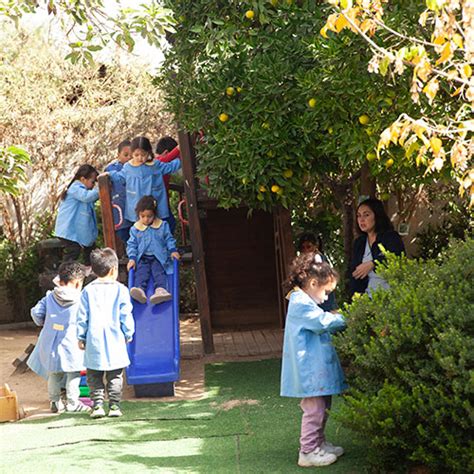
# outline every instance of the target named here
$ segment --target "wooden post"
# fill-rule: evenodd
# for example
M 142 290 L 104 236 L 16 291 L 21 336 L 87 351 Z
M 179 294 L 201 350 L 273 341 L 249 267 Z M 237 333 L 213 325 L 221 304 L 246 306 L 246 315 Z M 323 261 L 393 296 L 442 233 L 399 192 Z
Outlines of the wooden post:
M 195 173 L 196 169 L 195 162 L 195 153 L 190 134 L 180 130 L 178 136 L 184 181 L 184 188 L 189 215 L 188 217 L 194 267 L 197 289 L 198 308 L 199 310 L 201 331 L 204 351 L 207 354 L 214 353 L 214 345 L 212 331 L 208 288 L 205 264 L 205 260 L 200 219 L 199 218 L 197 202 Z
M 117 246 L 114 221 L 113 217 L 111 197 L 110 186 L 110 181 L 108 176 L 101 176 L 98 181 L 99 183 L 99 196 L 101 204 L 102 225 L 103 225 L 104 242 L 105 246 L 109 247 L 117 251 Z

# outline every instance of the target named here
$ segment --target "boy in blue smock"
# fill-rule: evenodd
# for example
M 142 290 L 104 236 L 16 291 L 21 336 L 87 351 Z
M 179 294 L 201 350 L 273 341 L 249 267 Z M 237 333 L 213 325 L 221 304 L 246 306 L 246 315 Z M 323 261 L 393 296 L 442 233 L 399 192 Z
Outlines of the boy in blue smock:
M 300 446 L 298 463 L 300 467 L 324 466 L 334 463 L 344 452 L 343 448 L 333 445 L 326 441 L 324 433 L 330 407 L 332 395 L 338 394 L 346 389 L 345 378 L 337 354 L 331 343 L 331 333 L 345 328 L 345 321 L 341 314 L 324 311 L 319 305 L 325 301 L 330 293 L 334 290 L 339 276 L 321 257 L 318 253 L 306 253 L 295 258 L 285 285 L 287 290 L 292 290 L 290 294 L 285 327 L 282 360 L 281 387 L 281 396 L 301 398 L 300 406 L 303 412 L 301 424 Z
M 79 348 L 85 350 L 85 365 L 87 369 L 87 380 L 93 405 L 91 417 L 98 418 L 105 416 L 104 404 L 105 396 L 104 377 L 106 381 L 109 402 L 109 411 L 108 416 L 113 417 L 121 416 L 120 403 L 122 395 L 123 381 L 123 369 L 129 365 L 130 361 L 127 350 L 127 343 L 131 342 L 135 329 L 129 292 L 127 288 L 117 281 L 118 271 L 118 259 L 116 253 L 110 248 L 94 250 L 91 254 L 91 267 L 98 278 L 85 287 L 82 293 L 77 316 L 77 336 Z
M 146 292 L 151 274 L 153 276 L 154 292 L 150 299 L 151 304 L 158 304 L 170 300 L 173 296 L 165 289 L 166 283 L 166 275 L 172 274 L 173 270 L 172 259 L 179 259 L 180 256 L 176 249 L 176 242 L 171 233 L 168 223 L 158 218 L 155 199 L 151 196 L 143 196 L 136 206 L 136 213 L 139 219 L 131 228 L 129 240 L 127 244 L 127 254 L 129 258 L 127 269 L 136 268 L 134 285 L 130 290 L 131 297 L 143 304 L 147 301 Z
M 35 372 L 48 380 L 48 390 L 51 410 L 54 414 L 65 410 L 73 413 L 89 411 L 89 408 L 79 401 L 80 391 L 80 371 L 84 369 L 84 353 L 77 347 L 76 330 L 76 315 L 79 305 L 81 290 L 85 274 L 85 268 L 77 262 L 68 262 L 60 265 L 59 270 L 59 284 L 53 291 L 49 291 L 45 297 L 41 299 L 31 311 L 32 320 L 39 326 L 43 327 L 35 347 L 26 364 Z M 67 403 L 65 408 L 60 399 L 61 387 L 66 386 Z
M 163 163 L 154 159 L 153 149 L 149 140 L 145 137 L 135 137 L 131 143 L 131 150 L 132 156 L 131 160 L 124 165 L 121 171 L 108 173 L 112 183 L 119 182 L 124 183 L 126 188 L 126 201 L 124 218 L 134 223 L 136 216 L 135 209 L 138 202 L 144 195 L 152 195 L 157 203 L 158 214 L 162 220 L 168 221 L 170 214 L 168 205 L 166 192 L 163 181 L 163 175 L 171 174 L 177 172 L 181 166 L 180 160 L 176 159 L 168 163 Z

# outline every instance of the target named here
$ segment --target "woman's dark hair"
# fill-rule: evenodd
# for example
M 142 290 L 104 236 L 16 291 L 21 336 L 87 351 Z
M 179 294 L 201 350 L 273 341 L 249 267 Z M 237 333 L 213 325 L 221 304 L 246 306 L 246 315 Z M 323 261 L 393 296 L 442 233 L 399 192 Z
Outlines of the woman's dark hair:
M 283 284 L 284 291 L 289 291 L 296 286 L 302 288 L 304 288 L 310 279 L 315 279 L 320 286 L 324 285 L 333 280 L 338 281 L 339 277 L 338 273 L 326 262 L 321 262 L 321 256 L 317 253 L 309 253 L 305 254 L 302 254 L 296 257 L 291 264 L 289 275 L 287 279 Z
M 139 149 L 143 150 L 149 154 L 150 159 L 153 159 L 154 157 L 152 146 L 150 141 L 148 138 L 141 136 L 137 137 L 135 137 L 131 142 L 131 150 L 132 154 L 135 150 Z
M 118 153 L 119 153 L 126 147 L 130 147 L 131 145 L 131 141 L 129 140 L 125 140 L 121 142 L 120 142 L 118 146 Z
M 393 230 L 393 225 L 390 220 L 384 209 L 383 204 L 380 200 L 374 198 L 370 198 L 365 200 L 358 205 L 357 212 L 361 206 L 364 205 L 370 208 L 374 214 L 375 218 L 375 233 L 381 233 L 389 230 Z M 362 232 L 358 225 L 358 230 L 361 234 Z
M 166 137 L 161 138 L 158 142 L 155 150 L 156 154 L 160 155 L 167 151 L 169 152 L 173 150 L 174 148 L 178 146 L 178 144 L 175 139 L 169 136 L 164 136 Z
M 298 250 L 300 251 L 302 250 L 302 246 L 304 242 L 309 242 L 313 244 L 317 247 L 318 251 L 321 252 L 323 251 L 322 246 L 323 248 L 323 245 L 321 237 L 319 236 L 316 237 L 315 234 L 308 232 L 302 234 L 299 238 L 298 243 Z
M 153 196 L 150 195 L 146 195 L 141 198 L 138 202 L 135 209 L 137 216 L 139 216 L 139 213 L 144 211 L 147 210 L 153 211 L 154 215 L 157 216 L 157 205 L 156 201 Z
M 65 190 L 61 195 L 61 200 L 64 200 L 66 198 L 67 192 L 70 187 L 74 182 L 74 181 L 78 180 L 83 177 L 84 178 L 89 179 L 94 175 L 98 176 L 98 172 L 93 166 L 86 164 L 82 165 L 81 165 L 70 182 Z

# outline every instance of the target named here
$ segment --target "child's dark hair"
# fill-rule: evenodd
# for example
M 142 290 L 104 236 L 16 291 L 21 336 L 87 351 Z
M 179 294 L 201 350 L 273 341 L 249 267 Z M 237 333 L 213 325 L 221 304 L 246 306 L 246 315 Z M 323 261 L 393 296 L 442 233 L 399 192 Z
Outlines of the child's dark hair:
M 152 146 L 150 141 L 148 138 L 141 136 L 137 137 L 135 137 L 131 142 L 131 150 L 132 154 L 135 150 L 139 149 L 143 150 L 149 154 L 149 159 L 153 159 L 154 157 Z
M 321 237 L 319 236 L 316 237 L 314 233 L 308 232 L 307 232 L 302 234 L 299 238 L 298 245 L 298 250 L 301 251 L 302 249 L 302 244 L 305 242 L 309 242 L 313 244 L 317 247 L 318 251 L 321 252 L 323 251 L 323 245 Z
M 146 210 L 154 211 L 153 212 L 156 217 L 157 215 L 157 205 L 156 201 L 153 196 L 149 195 L 146 195 L 141 198 L 138 202 L 135 209 L 137 216 L 142 212 Z
M 66 198 L 67 192 L 70 187 L 74 182 L 74 181 L 78 180 L 83 177 L 87 179 L 91 178 L 94 174 L 98 177 L 98 172 L 93 166 L 86 164 L 82 164 L 79 168 L 70 182 L 65 190 L 61 195 L 61 199 L 63 200 Z
M 178 144 L 175 139 L 169 136 L 164 136 L 166 137 L 161 138 L 158 142 L 155 150 L 156 154 L 160 155 L 167 151 L 169 152 L 173 150 L 174 148 L 178 146 Z
M 85 277 L 85 269 L 83 265 L 77 262 L 74 261 L 70 262 L 65 262 L 60 265 L 58 270 L 59 278 L 60 282 L 67 284 L 72 281 L 77 280 L 83 280 Z
M 121 142 L 120 142 L 118 146 L 118 153 L 122 153 L 120 152 L 126 147 L 130 147 L 131 145 L 131 141 L 129 140 L 125 140 Z
M 96 249 L 91 252 L 91 267 L 93 272 L 99 277 L 104 277 L 109 273 L 112 268 L 118 268 L 119 263 L 118 258 L 116 252 L 112 249 L 107 247 L 103 249 Z
M 361 206 L 364 205 L 370 208 L 374 214 L 375 220 L 375 232 L 379 233 L 394 229 L 393 225 L 385 211 L 382 201 L 374 198 L 370 198 L 361 202 L 357 207 L 357 212 Z M 357 226 L 359 232 L 362 232 L 358 225 Z
M 338 273 L 326 262 L 322 262 L 319 253 L 309 253 L 299 255 L 293 260 L 287 280 L 283 284 L 284 290 L 289 291 L 296 286 L 302 288 L 304 288 L 310 279 L 315 279 L 320 287 L 333 280 L 338 281 L 339 277 Z

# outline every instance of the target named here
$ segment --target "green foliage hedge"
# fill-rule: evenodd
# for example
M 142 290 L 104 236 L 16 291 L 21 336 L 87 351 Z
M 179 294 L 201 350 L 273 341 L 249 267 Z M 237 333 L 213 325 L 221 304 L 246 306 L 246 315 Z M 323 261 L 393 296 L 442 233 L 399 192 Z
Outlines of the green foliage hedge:
M 336 345 L 345 366 L 351 387 L 340 416 L 343 422 L 353 430 L 363 433 L 370 447 L 371 459 L 380 472 L 384 469 L 405 469 L 411 463 L 424 465 L 436 472 L 474 472 L 472 430 L 474 416 L 471 403 L 474 386 L 474 342 L 473 338 L 474 300 L 474 239 L 451 244 L 441 260 L 416 261 L 390 257 L 388 268 L 383 272 L 390 283 L 390 290 L 377 292 L 372 300 L 365 295 L 358 298 L 347 308 L 348 329 L 337 338 Z

